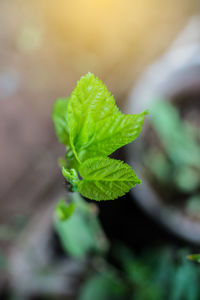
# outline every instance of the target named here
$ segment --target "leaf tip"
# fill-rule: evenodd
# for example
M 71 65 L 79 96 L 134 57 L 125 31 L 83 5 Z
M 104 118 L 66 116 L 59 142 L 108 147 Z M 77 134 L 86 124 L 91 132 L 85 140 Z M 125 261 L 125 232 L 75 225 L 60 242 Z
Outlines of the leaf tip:
M 143 115 L 149 115 L 149 110 L 145 110 L 143 113 Z

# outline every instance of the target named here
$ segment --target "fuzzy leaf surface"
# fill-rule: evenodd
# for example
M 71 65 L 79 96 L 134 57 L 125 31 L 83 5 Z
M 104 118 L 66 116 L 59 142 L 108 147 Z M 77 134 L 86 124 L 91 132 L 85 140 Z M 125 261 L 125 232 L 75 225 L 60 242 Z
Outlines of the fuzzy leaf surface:
M 79 172 L 83 179 L 78 183 L 78 191 L 84 196 L 90 199 L 99 201 L 102 200 L 113 200 L 125 194 L 133 187 L 137 184 L 140 184 L 141 182 L 137 177 L 133 170 L 130 166 L 126 164 L 121 161 L 109 158 L 99 157 L 98 158 L 88 159 L 84 163 L 80 165 Z
M 67 107 L 69 100 L 69 98 L 61 98 L 57 100 L 54 105 L 53 110 L 52 116 L 54 123 L 56 135 L 58 139 L 60 142 L 61 143 L 67 146 L 69 145 L 69 129 L 67 123 Z

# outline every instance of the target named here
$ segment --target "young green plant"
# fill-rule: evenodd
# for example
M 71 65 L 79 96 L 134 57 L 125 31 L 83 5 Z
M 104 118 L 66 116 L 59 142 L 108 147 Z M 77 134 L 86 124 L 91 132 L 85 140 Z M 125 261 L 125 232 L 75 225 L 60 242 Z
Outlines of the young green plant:
M 53 118 L 56 134 L 60 142 L 65 145 L 66 149 L 65 157 L 60 160 L 63 176 L 70 185 L 71 191 L 76 191 L 85 197 L 90 199 L 99 201 L 104 200 L 113 200 L 125 194 L 133 187 L 142 182 L 137 177 L 133 169 L 125 163 L 119 160 L 109 158 L 108 156 L 118 149 L 136 139 L 140 134 L 144 120 L 147 111 L 134 115 L 124 114 L 120 112 L 113 97 L 102 82 L 92 74 L 89 73 L 80 79 L 70 97 L 56 100 L 53 110 Z
M 69 98 L 58 99 L 54 105 L 53 112 L 53 119 L 58 140 L 65 146 L 66 150 L 65 156 L 59 159 L 59 164 L 62 170 L 62 173 L 68 185 L 69 193 L 68 202 L 61 198 L 56 207 L 56 214 L 54 220 L 54 226 L 60 240 L 63 250 L 69 255 L 75 258 L 82 259 L 93 252 L 96 255 L 102 255 L 107 251 L 108 243 L 97 217 L 97 209 L 94 204 L 89 203 L 84 200 L 81 195 L 93 200 L 112 200 L 122 196 L 137 184 L 141 182 L 131 167 L 125 163 L 119 160 L 109 158 L 109 155 L 119 148 L 131 142 L 137 138 L 141 131 L 145 116 L 147 112 L 136 115 L 126 115 L 121 113 L 118 108 L 113 97 L 102 82 L 92 74 L 90 73 L 82 77 Z

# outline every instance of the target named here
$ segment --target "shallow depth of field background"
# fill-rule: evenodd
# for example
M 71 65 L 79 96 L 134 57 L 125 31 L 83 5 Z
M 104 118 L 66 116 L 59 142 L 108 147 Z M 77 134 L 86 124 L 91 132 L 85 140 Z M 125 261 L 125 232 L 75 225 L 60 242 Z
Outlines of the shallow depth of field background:
M 183 29 L 190 18 L 200 12 L 200 3 L 196 0 L 170 0 L 166 1 L 156 0 L 76 0 L 72 1 L 64 0 L 0 0 L 0 208 L 0 243 L 2 260 L 10 255 L 14 248 L 22 231 L 34 216 L 44 207 L 51 206 L 60 194 L 65 194 L 63 180 L 57 165 L 57 158 L 64 153 L 56 138 L 51 117 L 52 106 L 56 98 L 69 95 L 75 86 L 78 79 L 89 71 L 94 73 L 103 81 L 114 95 L 119 106 L 123 110 L 127 97 L 135 82 L 150 63 L 164 53 L 173 41 Z M 142 224 L 138 223 L 129 232 L 120 225 L 121 231 L 125 230 L 124 235 L 139 236 L 140 231 L 145 232 L 145 220 Z M 104 205 L 109 209 L 104 212 L 107 219 L 112 219 L 115 202 Z M 2 283 L 10 277 L 3 270 L 0 276 Z M 116 201 L 116 210 L 123 204 Z M 150 238 L 143 236 L 143 241 Z M 5 267 L 2 261 L 2 270 Z M 123 206 L 126 206 L 124 198 Z

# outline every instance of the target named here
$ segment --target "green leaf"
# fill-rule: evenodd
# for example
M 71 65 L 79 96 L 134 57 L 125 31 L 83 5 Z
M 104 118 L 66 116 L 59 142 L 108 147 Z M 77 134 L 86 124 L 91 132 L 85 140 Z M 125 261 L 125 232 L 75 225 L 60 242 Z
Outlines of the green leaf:
M 188 192 L 192 193 L 194 191 L 198 189 L 200 181 L 200 175 L 197 170 L 194 169 L 187 165 L 183 165 L 176 169 L 173 174 L 173 178 L 176 185 L 179 189 L 179 190 L 187 193 Z
M 53 109 L 52 117 L 54 122 L 55 129 L 58 140 L 62 143 L 67 146 L 69 145 L 69 131 L 67 123 L 67 107 L 69 100 L 69 98 L 59 98 L 55 103 Z
M 197 270 L 194 265 L 189 262 L 189 261 L 185 260 L 185 252 L 183 256 L 182 263 L 176 268 L 176 272 L 174 275 L 170 290 L 170 294 L 169 299 L 172 300 L 198 300 L 199 298 L 199 280 Z
M 78 186 L 78 191 L 84 196 L 90 199 L 95 200 L 113 200 L 125 194 L 133 187 L 137 184 L 140 184 L 141 182 L 137 177 L 133 170 L 130 166 L 126 164 L 121 161 L 109 158 L 99 157 L 98 158 L 88 159 L 84 163 L 80 165 L 79 171 L 81 176 L 82 176 L 83 180 L 79 181 Z
M 161 101 L 157 100 L 153 105 L 151 111 L 151 123 L 157 134 L 163 146 L 165 151 L 175 166 L 181 166 L 186 165 L 195 166 L 195 168 L 200 165 L 200 149 L 192 134 L 191 135 L 191 130 L 188 130 L 188 124 L 186 124 L 182 121 L 178 111 L 169 101 Z
M 191 195 L 187 200 L 187 205 L 186 203 L 185 209 L 186 213 L 187 213 L 198 216 L 200 215 L 200 193 L 198 193 Z
M 64 167 L 67 168 L 67 162 L 65 157 L 60 157 L 58 160 L 58 164 L 61 169 Z
M 89 158 L 100 156 L 107 156 L 114 152 L 114 151 L 128 143 L 132 142 L 140 133 L 146 112 L 138 115 L 124 115 L 118 110 L 113 97 L 102 82 L 92 74 L 88 73 L 87 75 L 82 77 L 71 95 L 67 109 L 67 116 L 70 133 L 70 141 L 72 149 L 78 161 L 82 162 Z
M 199 263 L 200 263 L 200 254 L 190 254 L 192 255 L 188 255 L 187 258 L 190 260 L 195 261 Z
M 115 271 L 108 267 L 100 273 L 93 273 L 91 277 L 87 280 L 84 283 L 81 287 L 80 291 L 79 300 L 84 300 L 93 299 L 97 300 L 118 299 L 126 299 L 126 289 L 127 289 L 123 282 Z
M 56 207 L 56 213 L 58 217 L 61 221 L 67 220 L 74 212 L 75 208 L 75 203 L 71 203 L 67 204 L 65 200 L 66 199 L 61 199 L 58 203 Z
M 96 119 L 95 126 L 95 133 L 94 137 L 89 144 L 85 147 L 79 147 L 78 155 L 80 160 L 83 161 L 89 158 L 101 156 L 107 156 L 123 146 L 131 142 L 136 139 L 139 135 L 141 131 L 145 116 L 147 113 L 146 111 L 142 113 L 137 115 L 127 115 L 120 113 L 122 112 L 115 113 L 111 116 L 109 116 L 105 119 L 101 120 Z
M 115 104 L 115 101 L 107 89 L 105 85 L 92 74 L 88 72 L 88 74 L 82 77 L 81 78 L 71 95 L 68 107 L 67 108 L 67 115 L 70 132 L 71 146 L 75 148 L 74 151 L 78 152 L 89 144 L 94 137 L 96 132 L 95 127 L 95 119 L 102 120 L 116 112 L 118 112 L 118 108 Z
M 59 236 L 62 246 L 66 253 L 77 259 L 83 259 L 87 255 L 93 251 L 97 253 L 103 253 L 107 250 L 108 244 L 105 236 L 102 230 L 97 216 L 95 212 L 91 207 L 95 204 L 90 204 L 85 201 L 78 193 L 73 193 L 69 198 L 75 203 L 76 207 L 74 212 L 71 217 L 63 221 L 56 217 L 54 220 L 55 229 Z
M 68 169 L 64 167 L 62 169 L 62 173 L 66 180 L 72 185 L 73 191 L 76 191 L 77 189 L 78 184 L 79 180 L 78 175 L 75 169 Z

